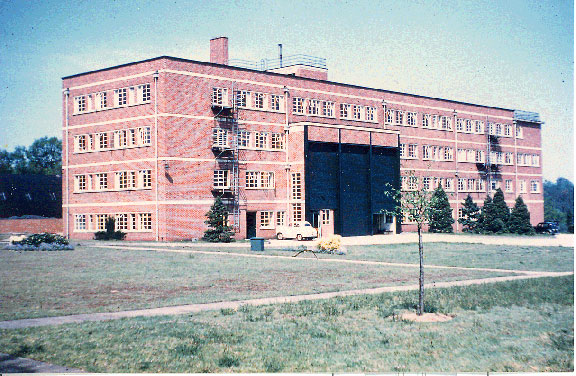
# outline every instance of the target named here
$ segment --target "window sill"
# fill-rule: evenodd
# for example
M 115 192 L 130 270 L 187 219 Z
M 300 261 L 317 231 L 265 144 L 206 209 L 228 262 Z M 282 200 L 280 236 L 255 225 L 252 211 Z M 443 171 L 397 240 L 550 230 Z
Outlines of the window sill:
M 274 187 L 267 188 L 253 187 L 244 187 L 244 189 L 249 190 L 273 190 L 276 188 Z
M 141 188 L 136 188 L 116 189 L 96 190 L 90 190 L 76 191 L 72 192 L 75 194 L 92 193 L 117 192 L 134 191 L 143 191 L 152 190 L 152 187 L 145 187 Z
M 150 144 L 145 144 L 141 145 L 138 145 L 130 146 L 115 148 L 110 148 L 94 150 L 76 151 L 73 152 L 73 154 L 83 154 L 100 152 L 111 151 L 119 150 L 134 149 L 145 147 L 149 147 L 152 145 Z

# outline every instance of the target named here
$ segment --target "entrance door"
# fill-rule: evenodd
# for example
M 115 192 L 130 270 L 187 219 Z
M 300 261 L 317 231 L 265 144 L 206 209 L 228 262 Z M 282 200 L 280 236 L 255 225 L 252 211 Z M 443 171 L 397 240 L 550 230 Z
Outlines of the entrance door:
M 249 239 L 255 237 L 256 237 L 256 216 L 257 212 L 246 212 L 246 227 L 247 231 L 246 238 Z

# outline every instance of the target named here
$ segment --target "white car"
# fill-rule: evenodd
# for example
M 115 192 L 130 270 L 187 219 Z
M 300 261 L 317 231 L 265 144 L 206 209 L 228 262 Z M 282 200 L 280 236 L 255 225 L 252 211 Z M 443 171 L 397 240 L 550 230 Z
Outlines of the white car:
M 278 226 L 276 229 L 276 238 L 279 240 L 287 239 L 291 238 L 295 238 L 300 241 L 304 239 L 312 239 L 318 236 L 317 230 L 307 221 L 300 222 L 296 222 L 289 226 Z

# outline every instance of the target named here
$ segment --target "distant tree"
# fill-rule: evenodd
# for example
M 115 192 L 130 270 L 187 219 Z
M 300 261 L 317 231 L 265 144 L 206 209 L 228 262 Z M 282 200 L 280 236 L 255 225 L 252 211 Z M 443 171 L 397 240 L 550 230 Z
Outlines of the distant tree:
M 432 196 L 432 200 L 430 204 L 430 214 L 428 231 L 434 233 L 452 233 L 453 229 L 452 225 L 454 222 L 452 215 L 452 210 L 446 193 L 440 184 L 435 190 Z
M 573 212 L 569 211 L 566 213 L 566 217 L 567 231 L 570 233 L 574 233 L 574 217 Z
M 61 140 L 55 137 L 47 138 L 49 137 L 42 137 L 42 138 L 35 140 L 28 149 L 26 154 L 29 162 L 28 168 L 30 173 L 37 174 L 53 175 L 61 173 L 61 157 L 62 145 Z
M 12 160 L 11 153 L 5 150 L 0 150 L 0 173 L 4 174 L 8 174 L 12 173 Z
M 418 236 L 419 260 L 420 269 L 419 276 L 419 299 L 417 309 L 417 314 L 421 316 L 424 312 L 424 249 L 422 235 L 422 231 L 424 224 L 430 221 L 433 207 L 436 207 L 436 199 L 431 192 L 423 187 L 415 190 L 409 190 L 403 191 L 394 187 L 387 183 L 384 192 L 385 195 L 392 198 L 395 203 L 395 210 L 382 210 L 386 214 L 390 214 L 395 215 L 399 218 L 404 218 L 408 221 L 416 224 Z M 411 171 L 406 179 L 413 181 L 418 179 Z
M 220 197 L 216 197 L 214 203 L 206 214 L 208 219 L 204 222 L 210 227 L 204 233 L 203 239 L 210 242 L 221 242 L 228 243 L 234 240 L 232 237 L 233 233 L 232 228 L 227 225 L 229 213 L 226 207 L 223 203 Z
M 499 187 L 495 193 L 493 197 L 493 203 L 495 214 L 496 219 L 499 220 L 498 223 L 499 225 L 500 221 L 503 225 L 500 231 L 493 231 L 499 233 L 503 232 L 507 232 L 507 225 L 509 221 L 510 215 L 510 210 L 507 205 L 505 201 L 504 195 L 501 189 Z
M 468 195 L 465 200 L 462 206 L 462 217 L 458 219 L 459 223 L 462 225 L 462 231 L 472 233 L 479 231 L 479 221 L 481 213 L 480 214 L 480 209 L 476 203 L 475 203 L 470 195 Z
M 505 227 L 505 223 L 498 217 L 495 206 L 491 197 L 488 194 L 484 202 L 483 207 L 481 213 L 479 230 L 483 233 L 500 233 L 504 232 Z
M 545 221 L 551 221 L 558 222 L 560 231 L 565 232 L 569 230 L 567 221 L 569 216 L 568 212 L 573 219 L 574 207 L 574 184 L 565 178 L 558 178 L 555 182 L 545 181 L 543 186 L 544 188 L 544 217 Z
M 516 200 L 515 204 L 511 212 L 510 217 L 508 224 L 508 231 L 512 233 L 530 235 L 535 233 L 534 229 L 531 224 L 530 219 L 530 214 L 527 207 L 524 202 L 521 196 L 518 196 Z
M 5 150 L 0 150 L 0 173 L 23 174 L 36 174 L 55 175 L 61 173 L 61 141 L 55 137 L 43 137 L 36 140 L 27 148 L 23 146 L 16 146 L 13 152 L 9 152 Z

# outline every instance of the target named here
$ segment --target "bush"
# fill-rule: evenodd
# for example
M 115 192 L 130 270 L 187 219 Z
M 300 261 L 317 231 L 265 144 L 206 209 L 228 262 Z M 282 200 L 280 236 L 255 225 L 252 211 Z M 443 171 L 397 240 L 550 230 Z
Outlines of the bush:
M 106 231 L 99 231 L 94 234 L 94 240 L 124 240 L 126 233 L 119 231 L 115 231 L 115 219 L 112 217 L 107 217 L 105 225 Z
M 26 251 L 38 251 L 36 250 L 44 251 L 67 250 L 72 250 L 75 248 L 70 245 L 67 239 L 61 235 L 46 233 L 42 233 L 40 234 L 32 234 L 19 241 L 14 241 L 3 249 L 9 250 Z
M 342 255 L 347 253 L 346 248 L 341 244 L 342 238 L 340 235 L 331 235 L 329 238 L 321 239 L 317 246 L 318 252 L 322 253 L 337 254 Z

